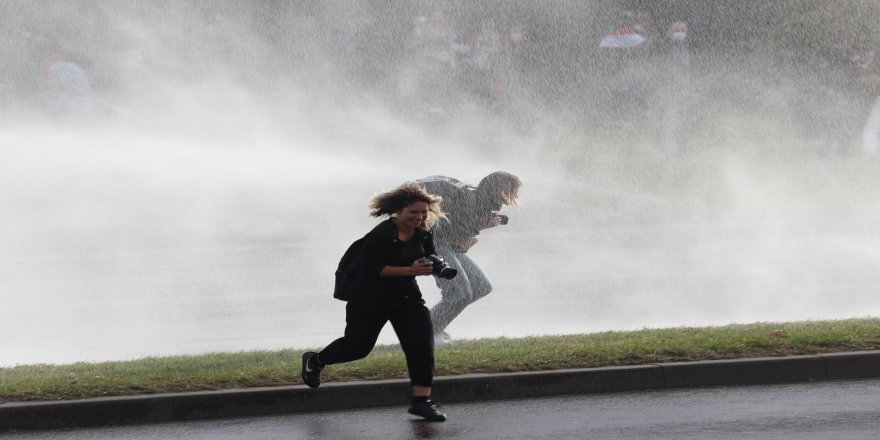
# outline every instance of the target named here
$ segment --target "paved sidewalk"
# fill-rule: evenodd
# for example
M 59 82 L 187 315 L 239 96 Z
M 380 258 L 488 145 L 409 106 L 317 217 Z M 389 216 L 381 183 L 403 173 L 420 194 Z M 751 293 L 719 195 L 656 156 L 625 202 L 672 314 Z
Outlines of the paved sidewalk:
M 782 383 L 880 377 L 880 350 L 818 355 L 652 364 L 632 366 L 500 374 L 479 374 L 436 378 L 433 395 L 440 402 L 452 402 L 512 399 L 572 394 L 581 394 L 711 386 Z M 408 379 L 323 384 L 319 389 L 311 389 L 303 385 L 296 386 L 90 399 L 71 401 L 10 403 L 0 404 L 0 432 L 162 422 L 324 411 L 407 404 L 410 392 Z

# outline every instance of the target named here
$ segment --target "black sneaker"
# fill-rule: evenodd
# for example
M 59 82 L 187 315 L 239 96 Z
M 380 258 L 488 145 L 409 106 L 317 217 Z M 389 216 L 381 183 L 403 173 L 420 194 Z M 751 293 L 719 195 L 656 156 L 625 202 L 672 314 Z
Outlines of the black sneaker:
M 321 382 L 320 376 L 321 372 L 321 367 L 316 367 L 310 362 L 312 358 L 318 354 L 315 352 L 305 352 L 302 357 L 302 379 L 305 384 L 312 388 L 318 388 Z
M 442 422 L 447 420 L 446 415 L 440 412 L 439 405 L 431 400 L 427 400 L 427 401 L 415 403 L 411 405 L 408 411 L 409 413 L 423 418 L 428 421 Z

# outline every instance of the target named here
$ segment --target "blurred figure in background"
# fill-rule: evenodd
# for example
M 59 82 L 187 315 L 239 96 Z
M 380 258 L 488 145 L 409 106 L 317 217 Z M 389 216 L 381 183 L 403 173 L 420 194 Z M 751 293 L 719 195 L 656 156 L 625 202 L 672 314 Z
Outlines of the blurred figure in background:
M 24 109 L 33 109 L 39 106 L 38 98 L 43 87 L 45 66 L 40 51 L 42 45 L 38 45 L 38 37 L 27 28 L 9 28 L 3 32 L 0 44 L 0 96 L 3 108 L 15 112 L 19 112 Z
M 527 67 L 526 60 L 530 42 L 525 26 L 520 22 L 514 22 L 506 35 L 500 67 L 504 86 L 503 95 L 504 101 L 502 106 L 506 117 L 522 135 L 532 135 L 537 122 L 537 114 L 534 110 L 536 99 L 526 76 Z
M 805 123 L 808 138 L 817 139 L 820 157 L 828 157 L 832 155 L 845 156 L 849 154 L 856 134 L 860 128 L 860 116 L 856 116 L 855 111 L 860 101 L 854 82 L 860 68 L 853 62 L 852 49 L 846 38 L 846 30 L 837 28 L 830 38 L 828 46 L 820 47 L 811 70 L 815 73 L 811 80 L 815 82 L 814 89 L 805 94 L 806 102 L 799 106 L 803 111 L 802 117 Z
M 80 65 L 65 58 L 60 51 L 51 51 L 46 58 L 45 85 L 41 93 L 42 101 L 49 114 L 55 117 L 62 118 L 82 117 L 92 115 L 94 108 L 91 82 L 87 73 Z
M 414 20 L 412 33 L 408 42 L 409 48 L 412 54 L 414 83 L 413 85 L 415 98 L 418 102 L 419 110 L 432 114 L 443 114 L 448 111 L 452 100 L 450 89 L 456 72 L 456 60 L 454 49 L 455 31 L 442 11 L 436 9 L 429 17 L 419 16 Z
M 511 69 L 520 70 L 524 67 L 524 62 L 526 47 L 529 42 L 529 34 L 526 29 L 525 25 L 521 22 L 515 22 L 510 27 L 507 35 L 506 62 Z
M 670 24 L 666 33 L 666 44 L 658 55 L 657 71 L 660 81 L 655 109 L 656 115 L 656 145 L 662 151 L 675 151 L 679 153 L 686 153 L 689 148 L 688 132 L 690 116 L 691 82 L 691 57 L 686 42 L 688 29 L 686 23 L 681 20 Z
M 499 98 L 506 90 L 507 82 L 503 72 L 503 62 L 504 50 L 506 41 L 497 30 L 494 19 L 490 17 L 482 19 L 480 30 L 474 38 L 469 62 L 475 86 L 474 90 L 476 94 L 485 100 L 491 105 L 497 102 Z
M 876 54 L 874 50 L 870 50 L 857 55 L 853 60 L 860 69 L 862 73 L 858 79 L 858 83 L 868 90 L 874 98 L 874 102 L 863 130 L 863 148 L 866 155 L 874 155 L 880 146 L 880 75 L 878 75 L 877 60 Z
M 653 21 L 646 12 L 622 11 L 622 25 L 603 37 L 599 44 L 603 58 L 600 64 L 604 70 L 604 80 L 609 93 L 608 100 L 610 122 L 622 131 L 629 132 L 634 128 L 637 122 L 641 122 L 645 115 L 648 101 L 655 81 L 653 67 L 649 65 L 657 40 L 653 25 Z

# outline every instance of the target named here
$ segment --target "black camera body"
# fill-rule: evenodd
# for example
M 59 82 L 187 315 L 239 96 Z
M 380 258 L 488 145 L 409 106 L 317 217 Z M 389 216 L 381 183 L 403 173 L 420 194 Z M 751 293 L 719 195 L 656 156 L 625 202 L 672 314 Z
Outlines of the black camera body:
M 433 274 L 441 278 L 448 279 L 454 278 L 457 274 L 457 270 L 452 268 L 447 264 L 443 258 L 436 255 L 431 254 L 424 257 L 431 262 L 433 267 L 432 268 Z
M 489 213 L 489 218 L 490 220 L 495 217 L 498 217 L 502 221 L 498 224 L 506 225 L 508 220 L 510 220 L 510 218 L 503 214 L 499 214 L 497 210 L 496 210 Z

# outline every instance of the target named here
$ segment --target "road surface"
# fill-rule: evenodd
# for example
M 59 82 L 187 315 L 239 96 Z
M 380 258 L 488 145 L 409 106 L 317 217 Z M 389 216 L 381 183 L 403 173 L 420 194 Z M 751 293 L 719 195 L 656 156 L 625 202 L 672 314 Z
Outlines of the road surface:
M 472 439 L 645 439 L 659 440 L 706 439 L 865 439 L 875 440 L 880 432 L 880 379 L 867 380 L 625 393 L 507 401 L 451 404 L 443 406 L 450 419 L 444 423 L 429 423 L 417 421 L 405 413 L 405 407 L 267 417 L 77 430 L 66 432 L 16 433 L 9 438 L 24 440 L 51 439 L 78 440 L 167 439 L 214 440 L 247 438 L 251 440 L 272 439 L 298 440 L 303 439 Z

